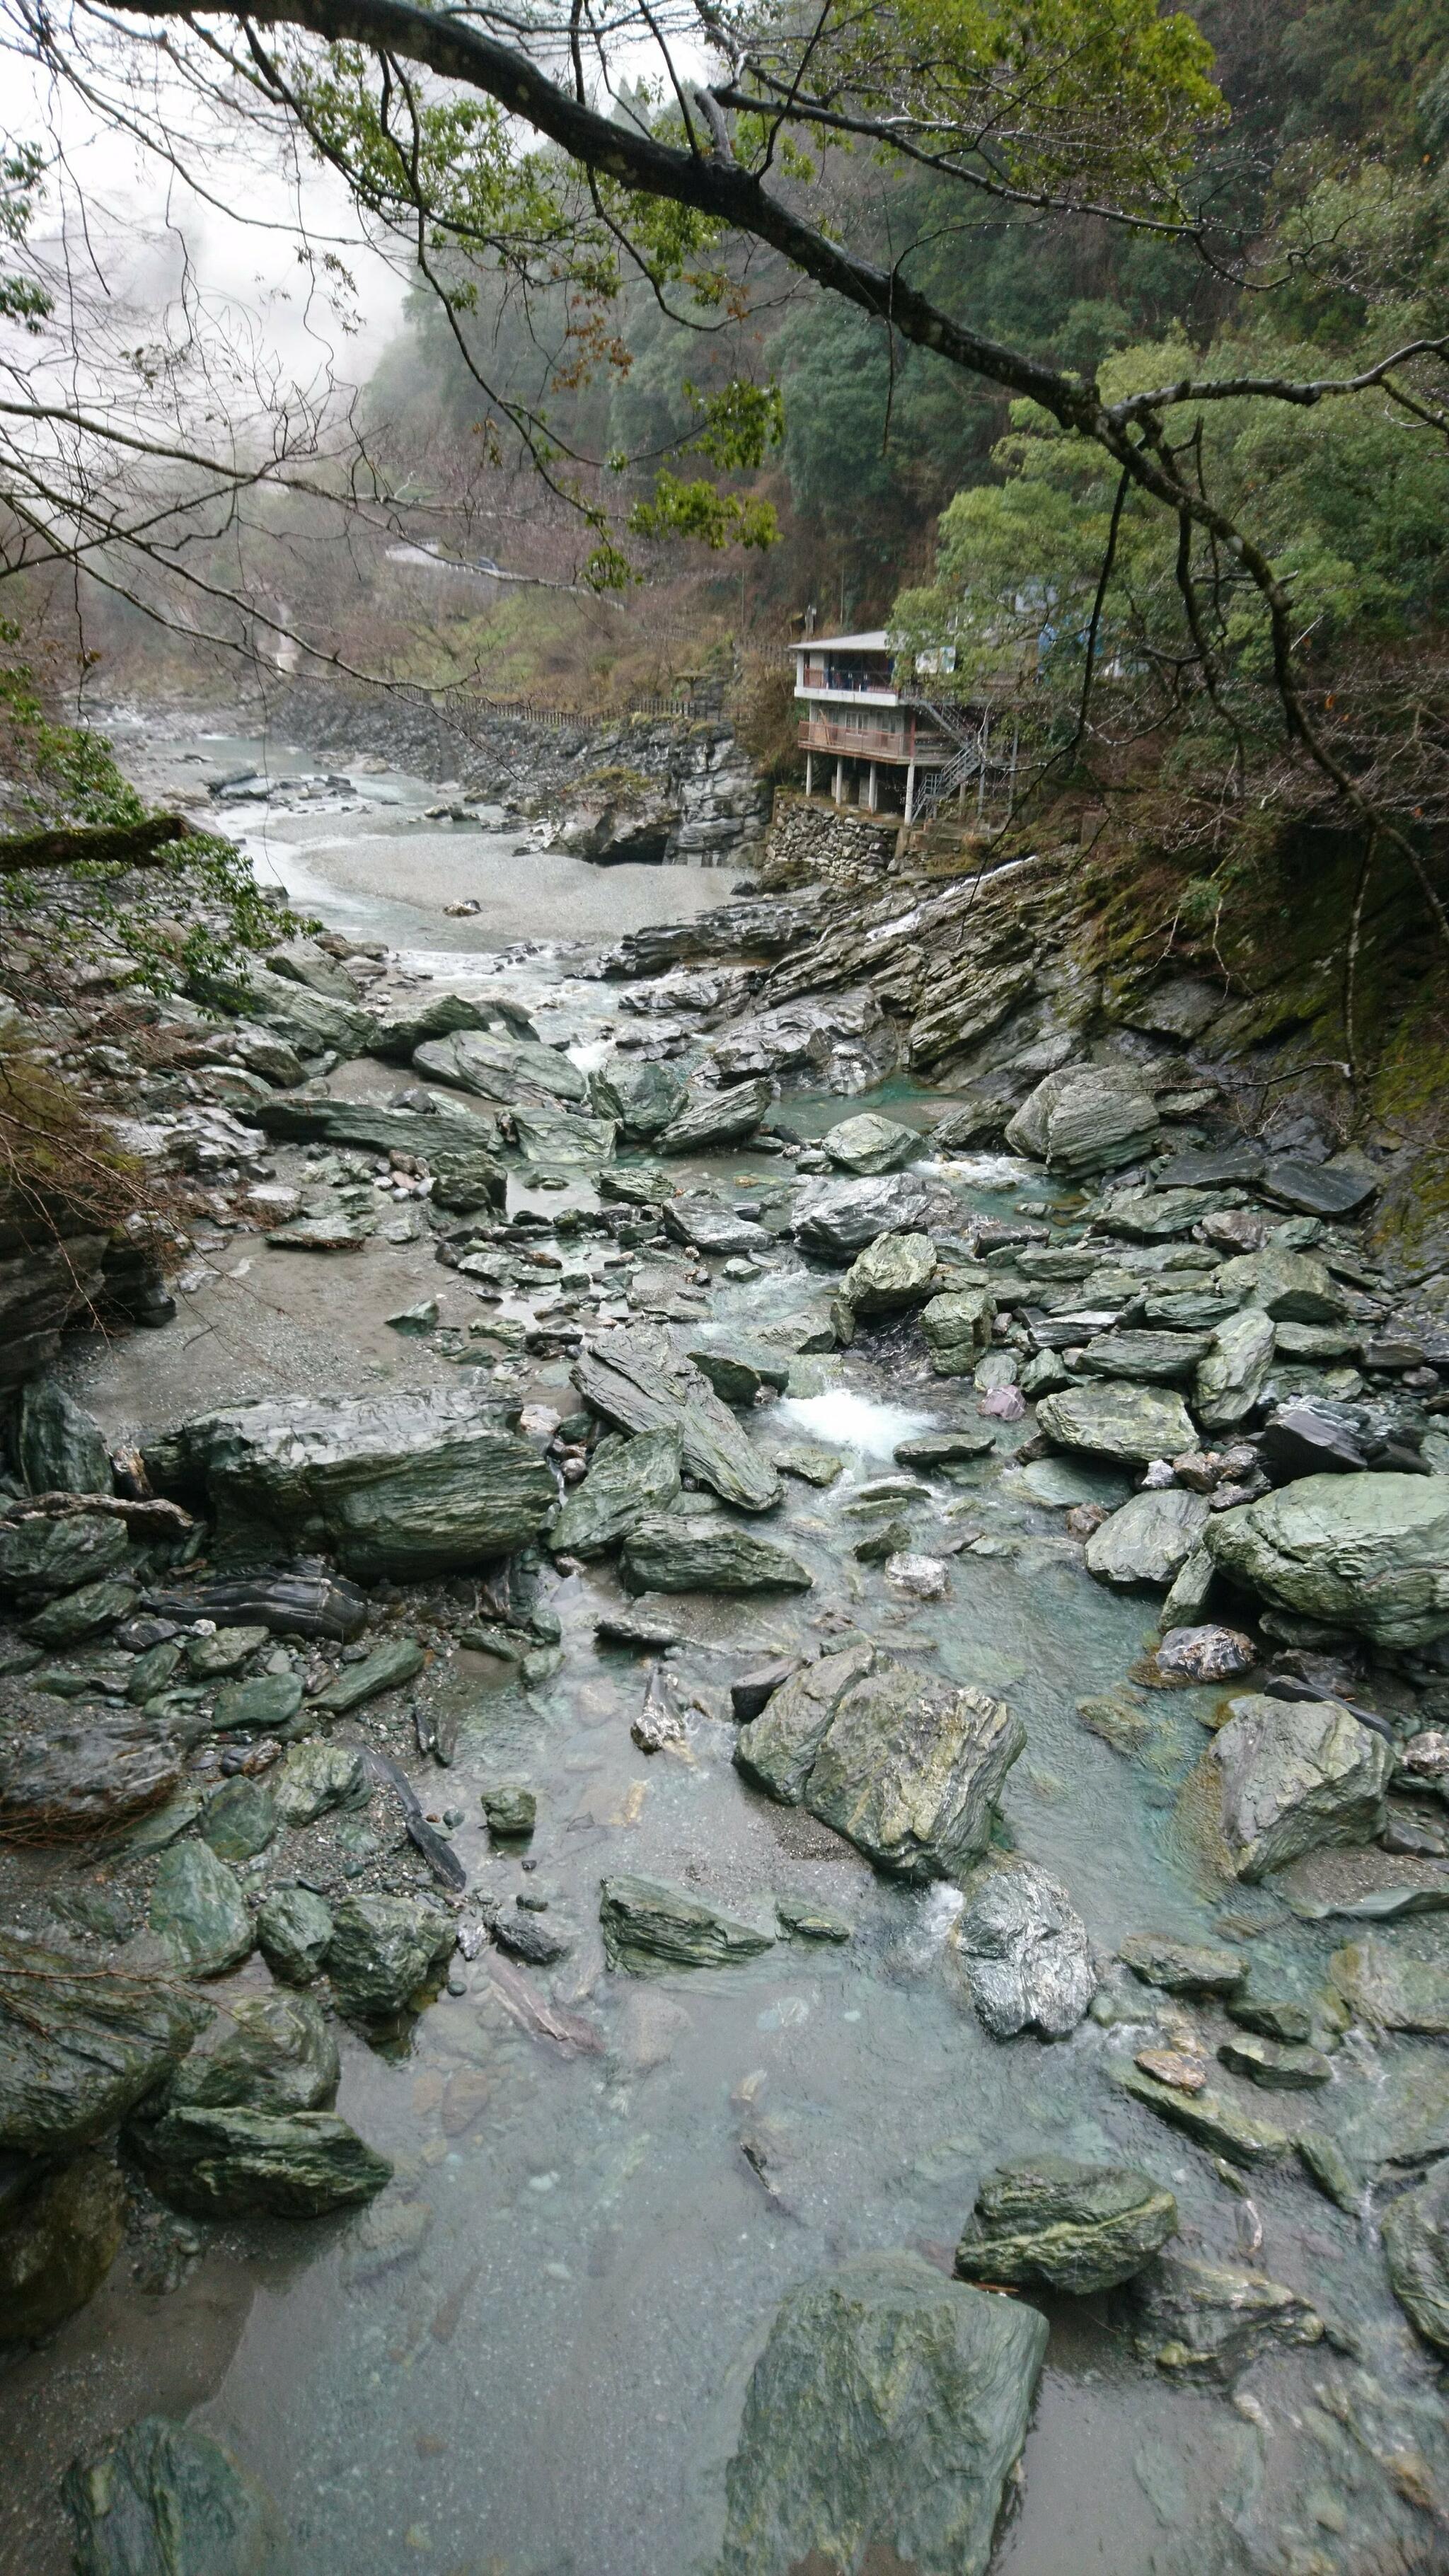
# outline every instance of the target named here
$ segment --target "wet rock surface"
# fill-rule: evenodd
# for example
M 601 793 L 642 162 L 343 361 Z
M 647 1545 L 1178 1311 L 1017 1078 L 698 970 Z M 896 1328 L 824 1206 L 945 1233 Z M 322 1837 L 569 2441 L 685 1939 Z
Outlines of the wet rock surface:
M 971 1887 L 953 1935 L 967 1985 L 984 2026 L 999 2040 L 1031 2028 L 1045 2038 L 1060 2039 L 1077 2027 L 1087 2012 L 1097 1981 L 1084 1926 L 1058 1883 L 1027 1863 L 985 1872 Z
M 984 2182 L 956 2252 L 956 2270 L 963 2278 L 1085 2294 L 1119 2286 L 1141 2270 L 1177 2230 L 1177 2207 L 1172 2194 L 1141 2171 L 1076 2164 L 1062 2158 L 1047 2157 L 999 2169 Z

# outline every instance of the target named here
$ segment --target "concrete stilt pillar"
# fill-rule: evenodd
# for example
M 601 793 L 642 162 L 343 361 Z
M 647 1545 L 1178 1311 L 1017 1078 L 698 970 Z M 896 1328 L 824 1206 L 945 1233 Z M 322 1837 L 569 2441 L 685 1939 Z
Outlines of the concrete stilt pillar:
M 908 763 L 905 792 L 904 820 L 908 823 L 912 820 L 915 798 L 916 763 L 913 759 Z
M 813 793 L 813 753 L 807 749 L 805 789 L 807 797 Z
M 833 800 L 838 806 L 844 802 L 844 760 L 837 756 L 834 769 Z
M 869 763 L 868 778 L 868 807 L 871 812 L 876 812 L 878 805 L 878 764 L 873 760 Z

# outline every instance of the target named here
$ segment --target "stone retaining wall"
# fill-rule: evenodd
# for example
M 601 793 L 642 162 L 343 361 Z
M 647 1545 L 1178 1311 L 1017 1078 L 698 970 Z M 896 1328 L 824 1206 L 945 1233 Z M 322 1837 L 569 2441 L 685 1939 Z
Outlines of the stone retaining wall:
M 760 882 L 767 889 L 780 888 L 806 877 L 837 886 L 870 886 L 895 871 L 901 827 L 898 817 L 883 817 L 805 797 L 797 792 L 779 791 L 761 863 Z

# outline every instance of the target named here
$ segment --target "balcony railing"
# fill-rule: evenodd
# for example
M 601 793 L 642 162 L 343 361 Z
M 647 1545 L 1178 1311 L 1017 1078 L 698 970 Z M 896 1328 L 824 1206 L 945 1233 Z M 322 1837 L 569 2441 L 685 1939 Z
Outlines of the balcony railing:
M 885 758 L 904 765 L 913 759 L 923 764 L 945 759 L 950 746 L 933 737 L 919 738 L 913 749 L 903 727 L 875 727 L 835 723 L 817 715 L 800 721 L 798 739 L 800 749 L 870 759 Z

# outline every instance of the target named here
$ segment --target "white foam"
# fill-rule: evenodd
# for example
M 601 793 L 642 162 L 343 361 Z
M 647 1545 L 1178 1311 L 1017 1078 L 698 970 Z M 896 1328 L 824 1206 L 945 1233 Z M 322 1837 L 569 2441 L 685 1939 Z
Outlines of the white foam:
M 811 1438 L 869 1459 L 889 1459 L 898 1443 L 932 1428 L 932 1414 L 870 1400 L 850 1390 L 838 1389 L 813 1397 L 783 1399 L 774 1419 L 785 1418 Z
M 600 1068 L 613 1052 L 613 1042 L 608 1037 L 569 1044 L 566 1050 L 568 1057 L 580 1071 L 587 1074 Z

